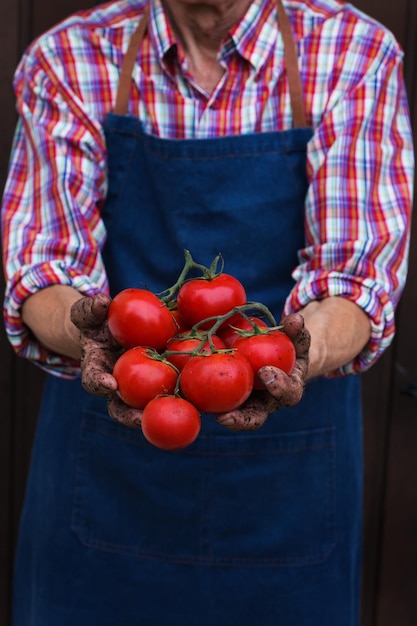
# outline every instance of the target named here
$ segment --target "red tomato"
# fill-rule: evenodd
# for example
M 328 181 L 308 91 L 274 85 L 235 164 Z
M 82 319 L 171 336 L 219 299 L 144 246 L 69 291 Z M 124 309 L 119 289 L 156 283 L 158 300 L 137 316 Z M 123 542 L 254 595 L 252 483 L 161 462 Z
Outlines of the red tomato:
M 173 393 L 178 379 L 178 373 L 172 365 L 164 360 L 156 353 L 142 347 L 137 347 L 128 350 L 122 354 L 116 362 L 113 370 L 113 374 L 118 384 L 117 392 L 123 401 L 130 406 L 139 409 L 144 409 L 148 402 L 159 395 Z
M 165 358 L 175 366 L 180 372 L 193 355 L 191 354 L 200 347 L 198 354 L 202 354 L 206 355 L 211 353 L 211 349 L 209 340 L 204 341 L 204 336 L 201 332 L 196 336 L 190 336 L 190 334 L 185 333 L 179 336 L 175 336 L 167 343 L 167 352 L 175 352 L 178 354 L 166 354 Z M 226 347 L 224 343 L 216 334 L 211 337 L 213 346 L 216 350 L 225 349 Z
M 187 447 L 196 439 L 200 431 L 201 425 L 201 419 L 198 410 L 189 402 L 185 399 L 173 396 L 159 396 L 150 401 L 143 411 L 141 425 L 144 436 L 151 443 L 157 447 L 166 450 L 175 450 Z
M 198 278 L 189 280 L 183 284 L 178 293 L 177 302 L 179 313 L 184 320 L 190 327 L 207 318 L 226 314 L 235 307 L 246 303 L 246 294 L 243 286 L 237 279 L 230 275 L 222 273 L 211 279 Z M 200 328 L 210 328 L 214 322 L 201 325 Z
M 150 291 L 134 288 L 129 288 L 118 293 L 111 302 L 108 313 L 108 326 L 113 337 L 125 348 L 132 348 L 136 346 L 148 346 L 162 351 L 165 347 L 167 342 L 177 331 L 177 327 L 170 311 L 160 299 Z
M 182 394 L 202 412 L 219 414 L 235 409 L 243 403 L 249 396 L 252 390 L 254 374 L 249 361 L 242 355 L 236 352 L 228 353 L 214 353 L 208 356 L 196 356 L 189 360 L 184 367 L 180 376 L 180 386 Z
M 251 364 L 255 373 L 254 386 L 255 389 L 262 389 L 264 386 L 257 374 L 258 370 L 263 366 L 270 365 L 281 369 L 288 374 L 290 374 L 295 364 L 296 358 L 295 348 L 293 343 L 287 335 L 280 331 L 276 330 L 270 332 L 239 339 L 235 341 L 234 348 L 237 352 L 245 356 Z
M 228 348 L 233 346 L 237 339 L 241 338 L 239 330 L 250 332 L 255 329 L 249 320 L 256 324 L 259 329 L 267 329 L 268 325 L 260 318 L 249 316 L 247 319 L 240 315 L 236 315 L 229 319 L 227 323 L 218 330 L 218 334 Z
M 176 324 L 176 334 L 179 334 L 187 331 L 189 328 L 188 326 L 180 316 L 178 309 L 172 309 L 171 312 L 172 315 Z

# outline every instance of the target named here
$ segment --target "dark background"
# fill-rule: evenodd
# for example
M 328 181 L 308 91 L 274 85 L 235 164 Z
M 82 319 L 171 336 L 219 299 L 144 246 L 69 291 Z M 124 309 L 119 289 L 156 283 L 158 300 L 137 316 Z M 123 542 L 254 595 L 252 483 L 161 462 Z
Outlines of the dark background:
M 417 336 L 414 330 L 417 311 L 417 226 L 414 221 L 408 282 L 397 313 L 397 335 L 393 345 L 382 358 L 363 378 L 364 383 L 363 396 L 365 412 L 365 542 L 363 572 L 362 626 L 417 626 L 417 365 L 414 356 L 417 351 Z M 43 373 L 31 364 L 14 356 L 0 325 L 0 626 L 10 626 L 10 593 L 12 561 L 38 406 L 43 383 Z M 13 131 L 16 119 L 12 83 L 13 72 L 24 49 L 33 38 L 61 19 L 78 9 L 91 7 L 99 3 L 92 0 L 1 0 L 2 14 L 0 25 L 0 193 L 4 186 Z M 393 31 L 405 51 L 405 74 L 415 136 L 417 136 L 417 0 L 353 0 L 356 6 L 376 18 Z M 2 275 L 0 289 L 5 288 Z M 415 384 L 415 396 L 411 395 Z

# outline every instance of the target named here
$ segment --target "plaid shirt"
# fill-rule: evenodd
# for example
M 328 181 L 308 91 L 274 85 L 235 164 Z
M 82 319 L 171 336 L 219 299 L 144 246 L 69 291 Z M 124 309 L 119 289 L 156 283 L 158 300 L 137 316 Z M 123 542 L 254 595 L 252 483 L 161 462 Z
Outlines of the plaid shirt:
M 402 53 L 391 33 L 351 6 L 338 0 L 285 0 L 285 5 L 295 33 L 308 122 L 315 130 L 307 151 L 308 190 L 305 207 L 305 247 L 299 251 L 294 286 L 286 304 L 286 312 L 297 310 L 312 300 L 341 295 L 356 302 L 371 317 L 372 331 L 370 342 L 359 356 L 339 373 L 365 371 L 391 342 L 394 332 L 394 312 L 406 278 L 413 173 L 413 147 L 402 73 Z M 122 58 L 146 2 L 142 0 L 117 0 L 74 15 L 32 43 L 15 72 L 15 86 L 19 116 L 3 203 L 4 263 L 7 280 L 4 312 L 7 332 L 15 351 L 60 375 L 75 375 L 77 368 L 73 362 L 44 350 L 22 324 L 20 308 L 25 297 L 54 282 L 69 285 L 88 295 L 109 289 L 100 252 L 106 235 L 100 213 L 107 192 L 106 153 L 102 122 L 114 106 Z M 283 65 L 283 47 L 277 24 L 275 0 L 254 0 L 244 16 L 225 38 L 218 58 L 226 73 L 210 95 L 192 81 L 184 53 L 163 13 L 160 0 L 151 0 L 150 22 L 133 75 L 129 113 L 142 119 L 145 131 L 166 138 L 194 138 L 289 129 L 293 125 L 288 88 Z

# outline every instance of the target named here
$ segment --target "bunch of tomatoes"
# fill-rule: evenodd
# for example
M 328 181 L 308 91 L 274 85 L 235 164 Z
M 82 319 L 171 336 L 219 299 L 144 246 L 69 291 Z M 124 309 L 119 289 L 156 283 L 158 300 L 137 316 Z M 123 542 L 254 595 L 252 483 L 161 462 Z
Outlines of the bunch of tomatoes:
M 110 303 L 108 314 L 108 324 L 111 334 L 125 350 L 115 363 L 113 373 L 118 385 L 118 394 L 127 405 L 142 410 L 142 431 L 148 441 L 161 449 L 172 450 L 186 447 L 196 439 L 200 431 L 202 413 L 222 414 L 233 410 L 242 405 L 254 389 L 262 389 L 263 385 L 257 373 L 261 366 L 272 365 L 290 373 L 294 366 L 296 357 L 293 342 L 277 326 L 269 310 L 263 304 L 247 302 L 246 292 L 241 282 L 231 275 L 218 270 L 219 255 L 209 268 L 194 262 L 189 252 L 185 250 L 185 265 L 175 285 L 161 294 L 155 294 L 146 289 L 128 288 L 117 294 Z M 201 276 L 189 278 L 190 271 L 201 270 Z

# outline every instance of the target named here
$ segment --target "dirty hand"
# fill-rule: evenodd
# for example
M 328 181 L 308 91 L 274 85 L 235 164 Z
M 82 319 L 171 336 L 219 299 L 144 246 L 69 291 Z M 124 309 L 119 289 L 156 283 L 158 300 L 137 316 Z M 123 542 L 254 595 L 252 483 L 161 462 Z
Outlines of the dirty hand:
M 106 294 L 99 294 L 91 297 L 84 297 L 74 303 L 71 310 L 71 321 L 80 330 L 80 337 L 82 384 L 85 390 L 93 394 L 107 397 L 108 411 L 111 417 L 131 428 L 139 428 L 142 412 L 127 406 L 119 397 L 116 392 L 117 388 L 117 383 L 112 373 L 115 362 L 123 350 L 110 333 L 107 323 L 107 314 L 111 299 Z
M 293 370 L 290 375 L 275 367 L 265 366 L 259 370 L 259 375 L 266 387 L 266 391 L 253 392 L 247 401 L 241 407 L 228 413 L 217 416 L 217 422 L 231 430 L 255 430 L 262 426 L 270 413 L 280 408 L 293 406 L 299 402 L 303 395 L 308 366 L 308 357 L 310 345 L 310 335 L 304 324 L 304 319 L 299 313 L 293 313 L 282 319 L 280 323 L 283 327 L 283 331 L 292 339 L 296 350 L 296 362 Z

